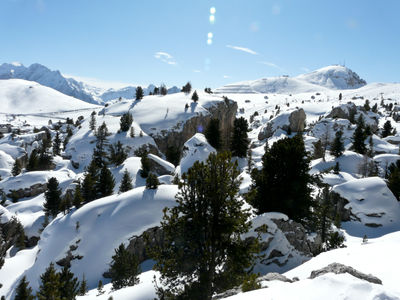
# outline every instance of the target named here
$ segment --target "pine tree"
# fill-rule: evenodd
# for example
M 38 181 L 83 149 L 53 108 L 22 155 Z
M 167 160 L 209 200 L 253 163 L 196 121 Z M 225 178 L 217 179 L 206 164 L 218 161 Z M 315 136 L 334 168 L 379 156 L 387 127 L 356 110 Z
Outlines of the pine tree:
M 301 135 L 297 135 L 292 138 L 285 138 L 275 142 L 269 150 L 265 152 L 262 159 L 263 167 L 260 171 L 254 169 L 252 173 L 253 184 L 247 200 L 256 208 L 259 214 L 266 212 L 281 212 L 286 214 L 292 219 L 296 221 L 301 222 L 310 216 L 310 208 L 313 203 L 309 186 L 312 180 L 309 174 L 309 159 L 306 152 L 303 139 Z
M 147 178 L 148 175 L 150 171 L 150 161 L 147 155 L 147 151 L 146 154 L 145 152 L 141 158 L 141 168 L 140 173 L 141 177 L 146 178 Z
M 85 202 L 90 202 L 97 198 L 96 192 L 95 188 L 96 180 L 95 177 L 94 179 L 91 173 L 87 172 L 82 183 L 82 195 Z
M 13 165 L 12 170 L 11 172 L 13 176 L 16 176 L 20 174 L 22 169 L 21 166 L 20 161 L 17 159 L 16 159 Z
M 176 197 L 178 206 L 165 210 L 163 219 L 161 223 L 164 234 L 164 243 L 155 249 L 153 255 L 156 262 L 156 269 L 160 271 L 163 288 L 159 288 L 159 293 L 164 295 L 166 299 L 177 299 L 210 300 L 213 294 L 234 286 L 243 281 L 247 268 L 251 267 L 253 258 L 254 246 L 243 241 L 240 237 L 248 231 L 250 225 L 247 221 L 250 212 L 242 209 L 243 203 L 238 196 L 240 182 L 237 163 L 231 162 L 231 156 L 227 153 L 211 154 L 205 163 L 197 161 L 182 177 L 183 181 L 179 186 L 179 191 Z
M 126 159 L 128 155 L 125 149 L 120 141 L 119 140 L 116 144 L 112 145 L 111 144 L 109 148 L 110 156 L 110 162 L 116 165 L 117 166 L 121 165 Z
M 97 296 L 104 294 L 105 292 L 103 288 L 103 284 L 101 280 L 99 280 L 97 289 L 98 291 Z
M 189 94 L 191 91 L 192 87 L 190 82 L 188 82 L 182 87 L 181 92 L 183 92 L 187 94 Z
M 192 95 L 191 100 L 194 100 L 192 101 L 197 102 L 199 99 L 199 97 L 196 90 L 195 90 Z
M 21 250 L 25 249 L 26 245 L 25 244 L 26 235 L 25 234 L 24 228 L 20 222 L 18 221 L 17 220 L 16 227 L 16 234 L 18 237 L 15 244 L 18 249 Z
M 56 271 L 52 262 L 46 270 L 40 277 L 41 283 L 39 289 L 39 290 L 36 295 L 36 297 L 40 300 L 60 300 L 62 299 L 62 295 L 60 293 L 60 289 L 61 285 L 60 280 L 60 276 Z
M 75 299 L 78 294 L 79 290 L 79 282 L 78 280 L 66 265 L 65 265 L 59 274 L 60 278 L 60 286 L 59 290 L 62 297 L 62 300 L 75 300 Z
M 104 121 L 103 124 L 98 128 L 96 138 L 96 145 L 93 151 L 92 161 L 96 164 L 96 166 L 100 169 L 105 165 L 107 165 L 107 154 L 106 150 L 105 150 L 108 145 L 108 140 L 107 138 L 112 134 L 108 132 L 108 130 L 107 126 Z
M 353 137 L 353 148 L 356 152 L 361 154 L 365 154 L 366 152 L 365 140 L 366 136 L 364 131 L 365 127 L 364 120 L 362 115 L 360 115 L 357 122 L 357 126 L 354 132 Z
M 81 189 L 80 184 L 78 184 L 75 189 L 74 197 L 73 200 L 73 204 L 77 210 L 80 206 L 81 206 L 84 201 L 83 197 L 81 193 Z
M 64 196 L 61 201 L 59 210 L 63 212 L 64 214 L 65 215 L 69 213 L 70 212 L 73 205 L 73 198 L 70 192 L 67 192 Z
M 147 178 L 146 179 L 146 189 L 157 189 L 157 188 L 160 183 L 156 175 L 155 174 L 150 172 Z
M 44 210 L 46 214 L 46 215 L 54 217 L 58 214 L 60 210 L 61 197 L 61 191 L 59 187 L 59 183 L 57 179 L 55 177 L 51 177 L 53 178 L 50 178 L 47 184 L 47 189 L 45 193 L 45 197 Z
M 207 127 L 205 131 L 205 136 L 210 145 L 216 149 L 216 150 L 220 150 L 221 146 L 221 135 L 219 127 L 219 119 L 211 119 L 209 122 Z
M 37 153 L 37 149 L 33 149 L 29 157 L 28 163 L 26 167 L 26 170 L 29 171 L 34 171 L 38 169 L 39 163 L 39 159 Z
M 112 287 L 115 290 L 120 289 L 127 286 L 132 286 L 140 282 L 139 281 L 138 275 L 140 272 L 140 268 L 139 263 L 135 255 L 131 253 L 125 248 L 124 244 L 121 243 L 117 249 L 115 249 L 115 253 L 112 257 L 112 261 L 110 265 L 110 271 Z
M 26 279 L 26 276 L 23 276 L 23 277 L 20 281 L 16 289 L 16 292 L 14 300 L 34 300 L 35 297 L 33 296 L 32 292 L 32 288 L 29 287 L 29 283 Z
M 115 184 L 115 181 L 113 176 L 110 170 L 105 166 L 104 165 L 100 172 L 99 179 L 96 185 L 96 188 L 98 195 L 97 197 L 100 198 L 112 195 Z
M 382 138 L 384 138 L 393 134 L 392 133 L 393 128 L 390 121 L 391 120 L 387 120 L 384 124 L 382 134 Z
M 161 84 L 160 89 L 160 94 L 164 96 L 167 95 L 168 91 L 166 86 L 163 84 Z
M 128 112 L 122 115 L 120 119 L 120 130 L 124 132 L 127 132 L 130 128 L 132 124 L 133 120 L 133 119 L 132 115 Z
M 122 180 L 120 185 L 119 192 L 122 193 L 126 192 L 132 189 L 133 187 L 131 182 L 132 182 L 131 176 L 130 175 L 127 169 L 125 169 Z
M 94 133 L 96 130 L 96 113 L 94 110 L 91 114 L 89 125 L 90 131 L 91 129 Z
M 130 137 L 133 138 L 135 137 L 135 132 L 134 127 L 131 127 L 130 130 Z
M 168 161 L 175 165 L 175 166 L 179 165 L 180 160 L 181 156 L 181 152 L 180 152 L 179 148 L 178 148 L 174 146 L 168 146 L 165 154 L 166 156 L 167 161 Z
M 85 279 L 85 274 L 83 274 L 83 277 L 79 287 L 79 290 L 78 295 L 83 296 L 87 293 L 88 290 L 86 278 Z
M 136 89 L 136 94 L 135 92 L 136 98 L 136 100 L 141 100 L 143 98 L 144 94 L 143 90 L 141 86 L 138 86 Z
M 231 142 L 231 151 L 233 156 L 242 157 L 246 157 L 247 152 L 249 144 L 249 141 L 247 133 L 249 131 L 248 127 L 248 123 L 246 119 L 242 117 L 234 119 L 234 123 L 233 134 Z
M 390 173 L 389 174 L 387 182 L 388 187 L 392 192 L 399 202 L 400 200 L 400 160 L 397 160 L 397 162 L 390 165 L 388 169 Z
M 57 130 L 56 135 L 53 142 L 53 155 L 55 155 L 59 156 L 60 155 L 61 143 L 61 139 L 58 131 Z
M 336 175 L 339 174 L 340 170 L 340 165 L 338 161 L 337 163 L 336 161 L 335 166 L 333 170 L 335 175 L 336 173 Z
M 343 132 L 340 130 L 335 133 L 335 137 L 332 143 L 331 148 L 331 153 L 337 158 L 341 156 L 343 154 L 344 150 L 344 144 L 342 140 Z

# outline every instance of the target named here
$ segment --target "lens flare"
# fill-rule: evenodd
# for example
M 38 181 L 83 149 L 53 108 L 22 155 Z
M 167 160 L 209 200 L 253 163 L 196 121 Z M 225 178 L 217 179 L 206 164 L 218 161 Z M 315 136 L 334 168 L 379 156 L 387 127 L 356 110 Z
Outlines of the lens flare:
M 209 32 L 207 36 L 208 36 L 208 39 L 212 39 L 213 37 L 213 33 L 211 32 Z
M 208 39 L 207 42 L 208 45 L 211 45 L 212 43 L 212 39 Z
M 209 18 L 210 23 L 213 24 L 215 23 L 215 16 L 214 15 L 210 15 Z
M 214 15 L 216 12 L 216 8 L 215 7 L 211 7 L 210 10 L 210 14 Z

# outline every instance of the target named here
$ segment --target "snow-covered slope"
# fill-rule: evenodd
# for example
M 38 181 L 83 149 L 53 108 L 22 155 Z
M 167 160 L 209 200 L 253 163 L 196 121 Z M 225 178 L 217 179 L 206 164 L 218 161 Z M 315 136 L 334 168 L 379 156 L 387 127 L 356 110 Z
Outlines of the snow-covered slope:
M 361 79 L 354 71 L 342 66 L 334 65 L 319 69 L 310 73 L 301 75 L 293 78 L 288 76 L 265 78 L 257 80 L 241 82 L 227 85 L 220 88 L 216 89 L 215 93 L 222 93 L 226 94 L 231 93 L 277 93 L 281 94 L 286 93 L 298 93 L 319 92 L 331 89 L 337 90 L 354 89 L 366 85 L 365 80 Z
M 93 109 L 97 107 L 97 106 L 88 103 L 66 95 L 48 87 L 42 85 L 35 82 L 18 79 L 11 79 L 9 80 L 0 80 L 0 93 L 1 105 L 2 107 L 0 113 L 15 114 L 31 114 L 57 112 L 78 110 Z

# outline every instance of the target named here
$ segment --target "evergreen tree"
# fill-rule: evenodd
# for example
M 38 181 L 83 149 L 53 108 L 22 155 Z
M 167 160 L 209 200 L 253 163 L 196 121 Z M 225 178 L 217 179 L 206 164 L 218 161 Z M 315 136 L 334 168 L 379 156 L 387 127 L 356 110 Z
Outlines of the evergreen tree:
M 344 144 L 342 140 L 343 132 L 340 130 L 335 133 L 335 137 L 332 143 L 331 148 L 331 152 L 336 158 L 341 156 L 343 154 L 344 150 Z
M 78 184 L 75 189 L 75 191 L 73 200 L 73 204 L 77 210 L 80 206 L 81 206 L 84 201 L 84 199 L 81 193 L 81 189 L 80 184 Z
M 13 176 L 16 176 L 20 174 L 22 169 L 21 166 L 20 161 L 17 159 L 16 159 L 13 165 L 12 170 L 11 172 Z
M 192 101 L 197 102 L 199 99 L 199 97 L 196 90 L 195 90 L 192 95 L 191 100 L 194 100 Z
M 104 165 L 107 165 L 107 157 L 106 146 L 108 146 L 108 142 L 107 138 L 112 134 L 108 132 L 108 129 L 104 121 L 103 124 L 98 128 L 96 138 L 96 146 L 93 151 L 93 155 L 92 160 L 100 170 Z
M 216 150 L 220 150 L 221 146 L 221 135 L 219 127 L 219 119 L 211 119 L 209 122 L 207 127 L 205 131 L 205 136 L 210 145 L 216 149 Z
M 387 182 L 388 187 L 392 192 L 399 202 L 400 200 L 400 161 L 399 159 L 396 163 L 392 163 L 388 168 L 390 173 L 389 174 Z
M 120 141 L 119 140 L 116 144 L 112 145 L 111 144 L 109 148 L 110 150 L 110 162 L 116 165 L 117 166 L 121 165 L 126 159 L 128 155 L 125 149 Z
M 127 286 L 132 286 L 140 282 L 138 276 L 140 273 L 140 268 L 139 263 L 135 255 L 131 253 L 125 248 L 124 244 L 121 243 L 117 249 L 115 249 L 115 253 L 112 257 L 112 261 L 110 265 L 110 271 L 112 287 L 115 290 L 120 289 Z
M 147 155 L 147 152 L 143 154 L 141 158 L 141 168 L 140 173 L 141 177 L 145 178 L 149 175 L 150 169 L 150 161 Z
M 156 175 L 155 174 L 150 172 L 147 178 L 146 179 L 146 189 L 157 189 L 157 188 L 160 183 Z
M 370 111 L 370 109 L 371 111 L 370 102 L 367 98 L 364 104 L 364 108 L 366 111 Z
M 87 282 L 85 278 L 85 274 L 83 274 L 83 277 L 79 287 L 79 290 L 78 295 L 83 296 L 87 293 L 88 289 L 87 284 Z
M 120 193 L 126 192 L 132 189 L 133 187 L 131 182 L 132 182 L 131 176 L 130 175 L 127 169 L 125 169 L 121 182 L 119 190 Z
M 144 94 L 143 90 L 141 86 L 138 86 L 136 89 L 136 94 L 135 92 L 136 98 L 136 100 L 141 100 L 143 98 Z
M 382 134 L 382 138 L 384 138 L 393 134 L 392 133 L 393 128 L 390 121 L 391 120 L 387 120 L 384 124 Z
M 96 189 L 98 194 L 98 198 L 100 198 L 112 195 L 115 184 L 115 181 L 113 176 L 110 170 L 105 166 L 103 166 L 100 173 L 98 183 L 97 181 Z
M 364 154 L 366 153 L 366 149 L 365 140 L 366 136 L 364 131 L 365 127 L 364 120 L 362 115 L 360 115 L 357 122 L 357 126 L 353 134 L 353 148 L 357 153 Z
M 26 168 L 27 171 L 34 171 L 38 169 L 39 163 L 39 158 L 37 154 L 37 149 L 33 149 L 29 157 L 29 159 Z
M 179 191 L 176 197 L 178 206 L 165 210 L 163 219 L 161 223 L 164 234 L 164 243 L 155 249 L 153 255 L 156 261 L 156 269 L 161 272 L 161 280 L 165 288 L 159 288 L 159 293 L 163 295 L 165 299 L 177 299 L 210 300 L 213 294 L 234 286 L 242 282 L 246 274 L 246 270 L 251 267 L 255 249 L 254 245 L 242 241 L 241 236 L 248 231 L 250 225 L 247 221 L 250 212 L 242 209 L 243 203 L 238 196 L 240 182 L 237 163 L 231 162 L 230 154 L 226 153 L 215 154 L 211 153 L 206 163 L 197 161 L 182 177 L 183 181 L 179 186 Z
M 135 137 L 135 131 L 133 125 L 130 129 L 130 137 L 133 138 Z
M 155 87 L 153 91 L 153 95 L 159 95 L 160 93 L 160 89 L 157 87 Z
M 131 126 L 132 125 L 133 119 L 132 115 L 128 112 L 122 115 L 120 119 L 120 130 L 124 132 L 127 132 Z
M 21 250 L 25 249 L 25 241 L 26 237 L 25 233 L 24 228 L 21 223 L 17 220 L 16 225 L 16 232 L 17 238 L 15 246 L 19 248 L 17 249 Z
M 60 274 L 56 272 L 55 268 L 53 263 L 50 263 L 49 267 L 46 270 L 40 277 L 41 282 L 40 285 L 39 289 L 36 295 L 36 297 L 40 300 L 61 300 L 62 296 L 60 292 L 61 283 L 60 282 Z
M 321 140 L 319 140 L 313 143 L 314 152 L 313 150 L 313 159 L 316 159 L 323 158 L 325 153 L 324 148 L 322 144 Z
M 91 114 L 89 125 L 90 131 L 91 129 L 94 133 L 96 130 L 96 113 L 94 110 Z
M 96 178 L 93 178 L 92 174 L 88 172 L 86 172 L 86 174 L 82 183 L 82 195 L 85 202 L 90 202 L 97 198 L 95 186 L 96 182 Z
M 378 105 L 379 104 L 375 103 L 372 108 L 372 112 L 377 113 L 378 111 Z
M 73 134 L 73 132 L 69 124 L 66 129 L 67 137 L 70 138 Z
M 62 297 L 62 300 L 75 300 L 75 299 L 78 294 L 79 290 L 79 282 L 78 280 L 66 265 L 65 265 L 59 274 L 60 278 L 60 286 L 59 290 Z
M 103 284 L 101 280 L 99 280 L 98 285 L 98 289 L 97 287 L 98 292 L 97 296 L 104 294 L 105 292 L 103 288 Z
M 45 197 L 44 210 L 46 214 L 46 215 L 54 217 L 58 214 L 60 210 L 61 197 L 61 191 L 59 187 L 59 183 L 57 179 L 55 177 L 51 177 L 53 178 L 50 178 L 47 184 L 47 189 L 45 193 Z
M 60 155 L 61 147 L 61 139 L 58 131 L 57 130 L 56 135 L 53 142 L 53 155 L 57 155 L 58 156 Z
M 168 91 L 166 86 L 163 84 L 161 84 L 160 89 L 160 94 L 164 96 L 167 95 Z
M 188 82 L 182 87 L 181 92 L 183 92 L 187 94 L 189 94 L 191 91 L 192 87 L 190 82 Z
M 249 131 L 248 127 L 248 123 L 246 119 L 242 117 L 234 119 L 234 123 L 233 134 L 231 142 L 231 151 L 233 156 L 242 157 L 246 157 L 247 152 L 249 145 L 249 141 L 247 133 Z
M 73 198 L 70 191 L 68 191 L 64 196 L 61 201 L 59 210 L 63 212 L 64 214 L 65 215 L 69 213 L 70 212 L 73 205 Z
M 303 139 L 301 135 L 297 135 L 292 138 L 285 138 L 278 141 L 273 144 L 270 150 L 266 151 L 262 158 L 263 168 L 259 171 L 255 168 L 252 173 L 253 184 L 247 200 L 256 208 L 259 214 L 266 212 L 281 212 L 287 214 L 290 218 L 300 222 L 304 219 L 310 217 L 310 208 L 313 203 L 309 186 L 312 180 L 309 174 L 309 159 L 306 152 Z
M 335 175 L 339 174 L 340 170 L 340 166 L 339 162 L 336 162 L 335 166 L 333 170 Z
M 181 153 L 179 149 L 177 147 L 173 146 L 168 146 L 165 154 L 166 156 L 167 162 L 168 160 L 170 162 L 176 166 L 179 164 L 180 160 Z
M 23 276 L 23 277 L 20 281 L 16 289 L 16 292 L 14 300 L 34 300 L 35 297 L 34 297 L 32 293 L 32 289 L 29 287 L 29 283 L 26 279 L 26 276 Z

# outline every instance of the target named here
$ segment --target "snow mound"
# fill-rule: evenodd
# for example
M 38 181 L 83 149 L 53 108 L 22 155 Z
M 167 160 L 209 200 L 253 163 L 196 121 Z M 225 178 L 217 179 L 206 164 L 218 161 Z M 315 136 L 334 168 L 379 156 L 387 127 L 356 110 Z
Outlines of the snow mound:
M 384 180 L 378 177 L 368 177 L 370 178 L 357 179 L 335 186 L 332 190 L 337 193 L 350 202 L 344 207 L 351 210 L 352 214 L 355 215 L 354 221 L 344 222 L 342 225 L 350 235 L 362 237 L 365 234 L 370 237 L 379 236 L 388 233 L 400 230 L 400 205 L 393 194 L 388 188 Z
M 81 110 L 98 107 L 88 103 L 69 96 L 67 96 L 57 91 L 34 82 L 18 79 L 13 79 L 11 80 L 0 80 L 0 99 L 2 99 L 2 108 L 1 113 L 18 114 L 31 114 L 55 112 Z
M 71 261 L 71 271 L 81 279 L 84 273 L 90 288 L 95 288 L 99 280 L 107 281 L 101 276 L 108 268 L 115 248 L 121 243 L 128 242 L 129 238 L 135 235 L 139 235 L 148 228 L 160 225 L 164 207 L 171 207 L 175 205 L 175 196 L 177 192 L 177 185 L 163 185 L 154 190 L 147 190 L 143 188 L 138 188 L 119 195 L 114 195 L 96 200 L 65 216 L 60 216 L 48 225 L 42 234 L 38 245 L 39 251 L 34 265 L 24 273 L 35 291 L 39 285 L 39 276 L 51 262 L 56 262 L 65 257 L 71 245 L 78 247 L 71 253 L 82 257 Z M 0 280 L 6 275 L 0 269 Z M 5 293 L 0 288 L 0 293 Z
M 183 154 L 179 165 L 176 170 L 177 174 L 181 175 L 186 172 L 187 172 L 189 168 L 193 166 L 193 164 L 197 161 L 203 162 L 207 160 L 208 156 L 212 153 L 216 153 L 216 151 L 207 141 L 204 135 L 200 133 L 197 133 L 184 144 L 183 150 Z
M 317 85 L 331 89 L 341 89 L 339 90 L 348 89 L 353 89 L 362 87 L 366 85 L 366 81 L 360 78 L 358 74 L 346 67 L 338 65 L 332 65 L 314 71 L 310 73 L 301 75 L 296 77 L 309 83 Z

